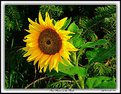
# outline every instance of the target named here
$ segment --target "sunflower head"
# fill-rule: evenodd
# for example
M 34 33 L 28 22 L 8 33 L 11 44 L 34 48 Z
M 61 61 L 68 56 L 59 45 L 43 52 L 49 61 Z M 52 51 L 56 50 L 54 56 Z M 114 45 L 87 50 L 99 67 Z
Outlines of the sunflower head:
M 39 23 L 32 21 L 29 17 L 28 20 L 30 22 L 29 26 L 29 30 L 25 30 L 30 33 L 28 35 L 24 37 L 24 42 L 26 42 L 26 47 L 22 48 L 27 52 L 24 55 L 24 57 L 28 57 L 27 60 L 29 62 L 34 61 L 34 66 L 37 62 L 38 64 L 38 69 L 39 69 L 41 73 L 43 68 L 44 73 L 46 70 L 48 66 L 50 72 L 53 68 L 54 69 L 58 72 L 58 63 L 66 64 L 64 62 L 65 59 L 71 66 L 70 60 L 70 56 L 69 58 L 70 52 L 71 51 L 77 51 L 77 49 L 69 42 L 67 41 L 72 37 L 67 35 L 72 33 L 72 32 L 64 30 L 61 30 L 64 24 L 67 19 L 67 17 L 63 18 L 64 19 L 58 20 L 55 24 L 55 26 L 52 22 L 53 19 L 51 19 L 48 13 L 49 12 L 46 12 L 45 19 L 44 21 L 43 19 L 40 12 L 39 13 Z

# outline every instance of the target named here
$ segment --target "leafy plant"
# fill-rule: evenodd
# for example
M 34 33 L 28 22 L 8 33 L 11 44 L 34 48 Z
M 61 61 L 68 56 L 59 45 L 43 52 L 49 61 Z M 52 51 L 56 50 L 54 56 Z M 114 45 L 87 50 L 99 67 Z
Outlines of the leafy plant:
M 100 76 L 98 77 L 88 78 L 86 82 L 86 85 L 90 88 L 111 88 L 109 89 L 114 88 L 116 87 L 115 78 L 113 78 L 113 79 L 109 77 Z
M 22 25 L 23 25 L 22 22 L 21 18 L 16 6 L 13 5 L 13 6 L 6 5 L 5 8 L 5 35 L 6 43 L 9 39 L 9 38 L 13 36 L 14 32 L 21 31 Z
M 47 10 L 51 17 L 52 17 L 57 20 L 59 16 L 60 17 L 63 13 L 63 7 L 60 5 L 61 6 L 57 5 L 59 6 L 55 5 L 41 5 L 40 7 L 40 11 L 42 14 L 44 18 L 46 11 L 47 13 Z

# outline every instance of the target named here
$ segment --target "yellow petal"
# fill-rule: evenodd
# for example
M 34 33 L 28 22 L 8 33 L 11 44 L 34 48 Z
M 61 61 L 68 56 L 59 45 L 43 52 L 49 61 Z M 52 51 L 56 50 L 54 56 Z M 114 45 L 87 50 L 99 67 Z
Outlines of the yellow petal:
M 36 59 L 35 58 L 34 65 L 36 64 L 39 59 L 40 61 L 40 59 L 43 55 L 43 53 L 40 53 Z
M 52 57 L 49 64 L 49 69 L 50 73 L 51 71 L 53 67 L 52 67 L 54 63 L 53 61 L 53 57 Z
M 49 15 L 47 11 L 46 14 L 46 16 L 45 21 L 47 25 L 52 26 L 52 20 L 51 20 Z
M 29 25 L 29 32 L 34 34 L 38 34 L 44 30 L 44 27 L 40 25 L 39 26 L 37 29 L 35 26 L 34 26 L 30 24 Z
M 69 50 L 63 47 L 60 51 L 61 52 L 59 52 L 61 56 L 65 58 L 66 60 L 70 60 L 70 56 L 69 58 L 70 53 L 67 51 Z M 64 44 L 64 46 L 65 46 L 65 45 Z
M 70 60 L 67 59 L 63 57 L 63 62 L 65 62 L 67 67 L 68 63 L 70 66 L 73 66 L 70 61 Z M 66 62 L 67 62 L 67 63 L 66 64 Z M 63 64 L 63 63 L 62 62 L 62 64 Z
M 55 27 L 57 30 L 60 30 L 64 24 L 67 19 L 67 17 L 64 18 L 56 22 Z
M 28 51 L 28 52 L 23 55 L 23 57 L 26 57 L 32 54 Z
M 35 51 L 31 54 L 32 55 L 28 57 L 27 60 L 30 62 L 34 60 L 41 52 L 42 51 L 37 50 Z
M 64 41 L 70 40 L 69 39 L 73 36 L 67 36 L 66 34 L 58 33 L 59 34 L 61 39 Z
M 70 51 L 78 51 L 78 49 L 74 47 L 71 43 L 67 42 L 65 44 L 67 45 L 64 45 L 68 47 L 66 48 Z
M 37 31 L 38 31 L 42 30 L 40 29 L 40 25 L 37 23 L 33 21 L 29 18 L 28 19 L 28 20 L 31 24 L 33 28 Z
M 74 32 L 72 32 L 65 30 L 59 30 L 59 33 L 66 35 L 70 34 L 74 34 Z
M 33 43 L 27 43 L 27 46 L 32 47 L 38 47 L 39 44 L 35 42 Z
M 59 61 L 59 56 L 57 52 L 53 57 L 53 63 L 54 61 L 53 68 L 56 67 L 56 66 Z
M 57 62 L 55 68 L 54 68 L 58 73 L 58 63 L 60 62 Z
M 59 58 L 59 56 L 57 52 L 54 56 L 53 54 L 49 65 L 49 71 L 50 71 L 55 67 L 57 62 L 58 62 Z
M 49 64 L 52 57 L 52 55 L 49 55 L 51 56 L 47 59 L 49 60 L 46 60 L 44 64 L 45 66 L 48 65 L 48 62 Z
M 44 72 L 45 72 L 48 66 L 48 62 L 49 64 L 52 56 L 51 56 L 44 62 L 43 66 L 44 64 Z
M 44 65 L 44 72 L 45 72 L 48 66 L 47 64 L 45 67 Z
M 41 25 L 45 25 L 45 23 L 42 17 L 41 12 L 39 12 L 39 22 Z
M 43 55 L 41 59 L 39 60 L 39 64 L 38 64 L 40 68 L 43 68 L 44 66 L 43 62 L 44 63 L 47 59 L 48 61 L 49 55 Z

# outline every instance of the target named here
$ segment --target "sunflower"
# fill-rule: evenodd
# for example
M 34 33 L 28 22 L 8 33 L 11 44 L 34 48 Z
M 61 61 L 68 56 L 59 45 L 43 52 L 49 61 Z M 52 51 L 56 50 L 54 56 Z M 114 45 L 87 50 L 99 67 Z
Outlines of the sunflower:
M 70 34 L 72 34 L 72 32 L 64 30 L 61 30 L 62 27 L 67 19 L 67 17 L 64 18 L 56 22 L 54 26 L 53 21 L 52 23 L 53 19 L 51 19 L 48 13 L 49 12 L 46 12 L 45 16 L 45 21 L 44 21 L 40 12 L 39 13 L 39 22 L 35 21 L 35 22 L 28 18 L 29 23 L 30 22 L 29 26 L 29 30 L 25 30 L 30 33 L 29 34 L 25 36 L 23 41 L 26 42 L 26 47 L 23 48 L 26 52 L 23 57 L 28 57 L 27 60 L 29 62 L 34 61 L 34 66 L 38 61 L 38 69 L 39 69 L 41 73 L 43 69 L 44 73 L 49 65 L 49 71 L 52 71 L 50 70 L 55 69 L 58 73 L 58 64 L 61 63 L 65 65 L 64 60 L 65 60 L 69 63 L 67 64 L 71 64 L 69 54 L 70 56 L 70 51 L 77 51 L 77 49 L 69 42 L 67 41 L 72 37 L 67 35 Z

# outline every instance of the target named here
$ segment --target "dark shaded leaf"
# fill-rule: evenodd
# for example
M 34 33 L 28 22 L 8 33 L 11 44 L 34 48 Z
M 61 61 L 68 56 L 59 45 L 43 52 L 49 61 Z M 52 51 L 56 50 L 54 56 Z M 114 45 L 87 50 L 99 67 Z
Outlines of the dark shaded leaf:
M 107 48 L 108 49 L 102 48 L 98 49 L 97 54 L 95 56 L 90 62 L 103 62 L 107 59 L 111 57 L 116 55 L 116 46 L 114 45 L 113 47 Z

